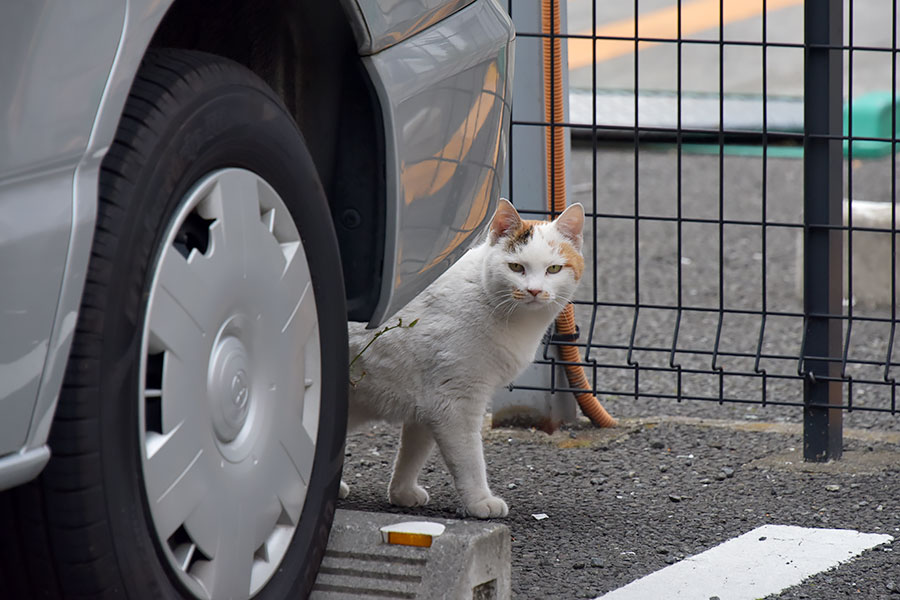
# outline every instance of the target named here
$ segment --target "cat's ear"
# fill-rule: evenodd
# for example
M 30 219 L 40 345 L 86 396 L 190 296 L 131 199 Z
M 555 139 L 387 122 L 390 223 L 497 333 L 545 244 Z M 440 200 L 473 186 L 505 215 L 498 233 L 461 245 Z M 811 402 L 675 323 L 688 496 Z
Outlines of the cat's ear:
M 490 231 L 490 244 L 494 244 L 508 233 L 516 231 L 521 227 L 522 221 L 518 213 L 512 204 L 504 198 L 501 198 L 495 213 L 491 220 Z
M 577 250 L 581 250 L 583 241 L 584 211 L 582 204 L 577 203 L 571 205 L 561 214 L 556 219 L 553 223 L 559 232 L 573 243 Z

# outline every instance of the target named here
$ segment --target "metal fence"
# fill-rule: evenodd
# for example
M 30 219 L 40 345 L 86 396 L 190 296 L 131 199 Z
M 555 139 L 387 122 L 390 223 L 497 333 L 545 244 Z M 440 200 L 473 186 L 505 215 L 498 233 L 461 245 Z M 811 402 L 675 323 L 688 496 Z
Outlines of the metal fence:
M 897 415 L 897 361 L 894 350 L 897 319 L 896 190 L 897 3 L 856 1 L 756 2 L 685 0 L 621 3 L 569 0 L 568 25 L 557 9 L 539 29 L 518 31 L 518 56 L 531 45 L 542 44 L 545 53 L 568 49 L 568 116 L 543 118 L 513 109 L 511 139 L 556 130 L 571 133 L 573 147 L 567 166 L 569 202 L 582 201 L 588 212 L 585 252 L 591 267 L 575 305 L 582 334 L 576 343 L 595 395 L 621 414 L 630 401 L 693 401 L 791 407 L 804 421 L 804 456 L 809 460 L 840 458 L 842 418 L 851 411 Z M 548 386 L 517 385 L 521 390 L 576 391 L 554 373 L 559 362 L 549 340 L 536 363 L 550 370 Z M 534 169 L 511 152 L 511 198 L 518 206 L 534 189 L 516 189 L 516 170 Z M 509 0 L 508 9 L 514 18 L 525 2 Z M 540 67 L 517 60 L 516 72 Z M 564 176 L 548 163 L 548 179 Z M 525 210 L 532 215 L 553 216 L 550 210 Z M 566 62 L 549 62 L 550 76 Z

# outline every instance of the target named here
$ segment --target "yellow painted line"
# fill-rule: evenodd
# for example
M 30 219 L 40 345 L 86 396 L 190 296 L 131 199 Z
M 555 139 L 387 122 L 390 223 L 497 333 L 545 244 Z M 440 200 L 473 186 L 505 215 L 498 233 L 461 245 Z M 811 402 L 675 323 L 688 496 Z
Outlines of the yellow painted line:
M 683 2 L 681 8 L 681 31 L 682 37 L 719 26 L 720 20 L 719 8 L 720 0 L 694 0 Z M 678 39 L 678 9 L 677 5 L 638 15 L 638 37 Z M 763 11 L 763 0 L 723 0 L 722 24 L 727 24 L 761 15 Z M 588 39 L 568 39 L 568 63 L 571 70 L 591 65 L 595 59 L 591 48 L 595 41 Z M 599 62 L 634 52 L 634 42 L 629 40 L 598 40 L 595 60 Z M 595 36 L 634 37 L 635 31 L 634 19 L 625 19 L 600 26 L 595 31 Z M 766 11 L 770 12 L 803 4 L 803 0 L 766 0 Z M 640 42 L 639 49 L 657 45 L 653 42 Z M 586 30 L 578 35 L 590 35 L 592 31 Z

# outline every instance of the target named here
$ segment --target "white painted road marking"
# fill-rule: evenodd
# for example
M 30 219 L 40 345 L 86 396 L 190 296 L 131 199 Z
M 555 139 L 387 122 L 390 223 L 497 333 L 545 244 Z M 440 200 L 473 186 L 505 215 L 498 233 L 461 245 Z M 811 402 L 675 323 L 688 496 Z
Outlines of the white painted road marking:
M 778 525 L 764 525 L 697 555 L 690 557 L 601 596 L 597 600 L 644 600 L 662 598 L 673 600 L 706 600 L 716 595 L 723 600 L 752 600 L 764 597 L 800 583 L 808 577 L 844 562 L 868 549 L 893 540 L 891 535 L 861 533 L 853 530 L 817 529 Z

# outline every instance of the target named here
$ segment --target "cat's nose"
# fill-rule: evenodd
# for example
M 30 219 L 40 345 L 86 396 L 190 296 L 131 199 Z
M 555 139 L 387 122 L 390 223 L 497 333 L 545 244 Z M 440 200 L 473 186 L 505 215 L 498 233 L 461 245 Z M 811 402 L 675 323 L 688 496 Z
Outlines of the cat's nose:
M 542 291 L 543 290 L 537 289 L 528 289 L 527 291 L 533 296 L 538 296 Z

